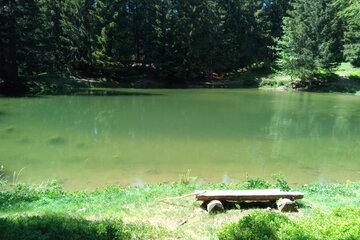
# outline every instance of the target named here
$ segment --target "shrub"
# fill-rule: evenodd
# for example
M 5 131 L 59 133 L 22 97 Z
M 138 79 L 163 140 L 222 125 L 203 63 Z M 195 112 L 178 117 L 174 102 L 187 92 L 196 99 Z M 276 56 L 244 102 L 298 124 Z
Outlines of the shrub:
M 287 217 L 283 215 L 272 212 L 264 212 L 256 211 L 249 215 L 244 217 L 238 223 L 234 223 L 226 226 L 221 229 L 218 235 L 220 240 L 260 240 L 265 239 L 270 240 L 274 240 L 278 239 L 277 232 L 281 225 L 289 221 Z
M 360 208 L 338 208 L 329 213 L 325 213 L 319 211 L 307 217 L 295 220 L 290 220 L 286 217 L 284 215 L 272 212 L 255 212 L 243 218 L 237 223 L 226 225 L 219 231 L 218 235 L 220 240 L 241 240 L 245 239 L 250 240 L 262 239 L 279 240 L 318 240 L 322 239 L 333 240 L 355 240 L 360 239 L 360 222 L 359 218 L 360 214 Z

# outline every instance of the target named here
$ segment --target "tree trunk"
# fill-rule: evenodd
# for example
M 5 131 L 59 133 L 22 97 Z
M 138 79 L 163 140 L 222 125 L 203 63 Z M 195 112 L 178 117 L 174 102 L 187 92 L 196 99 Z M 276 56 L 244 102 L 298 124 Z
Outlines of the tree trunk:
M 61 22 L 61 1 L 57 0 L 59 1 L 55 1 L 53 10 L 54 12 L 52 17 L 53 27 L 53 37 L 54 47 L 53 51 L 54 57 L 53 66 L 53 70 L 58 71 L 60 71 L 62 67 L 62 62 L 61 57 L 62 53 L 60 47 L 61 49 L 60 37 L 62 29 Z

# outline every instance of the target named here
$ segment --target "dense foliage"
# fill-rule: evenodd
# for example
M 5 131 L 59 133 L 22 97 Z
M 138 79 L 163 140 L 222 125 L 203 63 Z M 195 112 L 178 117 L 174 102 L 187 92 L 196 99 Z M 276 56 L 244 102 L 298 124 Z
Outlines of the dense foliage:
M 264 212 L 256 211 L 245 217 L 236 223 L 225 225 L 220 231 L 218 235 L 220 240 L 258 240 L 262 239 L 281 240 L 326 239 L 332 240 L 339 239 L 359 239 L 360 235 L 360 224 L 359 220 L 360 208 L 342 208 L 340 209 L 336 209 L 329 213 L 316 212 L 316 213 L 307 217 L 295 220 L 291 220 L 287 217 L 278 213 L 270 212 Z
M 181 80 L 195 80 L 212 78 L 218 74 L 258 66 L 271 65 L 277 57 L 276 44 L 278 47 L 281 67 L 293 76 L 306 78 L 318 71 L 331 70 L 341 59 L 341 37 L 345 28 L 345 54 L 347 59 L 355 64 L 358 62 L 359 46 L 358 2 L 341 0 L 271 0 L 232 0 L 228 1 L 214 0 L 180 1 L 170 0 L 18 0 L 0 0 L 0 82 L 2 92 L 10 91 L 15 92 L 25 91 L 23 81 L 46 74 L 69 76 L 74 75 L 85 77 L 102 77 L 107 79 L 118 80 L 134 73 L 174 82 Z M 334 16 L 338 13 L 344 20 L 340 21 Z M 337 8 L 333 5 L 333 1 L 340 1 Z M 275 42 L 280 38 L 280 44 Z M 341 26 L 342 21 L 346 27 Z
M 29 1 L 15 0 L 0 0 L 0 18 L 3 23 L 0 29 L 0 44 L 1 78 L 12 84 L 19 82 L 19 76 L 27 76 L 44 72 L 77 73 L 90 76 L 98 75 L 112 76 L 132 68 L 162 77 L 172 77 L 176 79 L 193 79 L 211 75 L 212 73 L 249 65 L 255 62 L 271 60 L 275 55 L 269 47 L 274 44 L 273 37 L 281 35 L 281 27 L 279 23 L 287 8 L 287 1 L 282 0 L 272 1 L 264 1 L 234 0 L 225 2 L 213 0 L 191 1 L 155 0 L 150 1 L 138 0 L 55 0 L 33 0 Z

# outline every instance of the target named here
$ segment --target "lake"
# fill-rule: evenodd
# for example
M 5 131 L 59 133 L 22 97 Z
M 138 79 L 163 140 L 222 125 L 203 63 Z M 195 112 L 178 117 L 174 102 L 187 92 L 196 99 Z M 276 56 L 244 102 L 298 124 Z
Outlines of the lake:
M 199 89 L 181 90 L 115 90 L 107 93 L 97 92 L 92 95 L 54 96 L 27 98 L 0 98 L 0 165 L 4 165 L 7 174 L 11 180 L 15 171 L 20 181 L 38 183 L 51 179 L 57 179 L 67 190 L 88 189 L 109 185 L 138 185 L 179 180 L 180 176 L 188 172 L 192 176 L 198 176 L 198 181 L 211 182 L 228 182 L 242 180 L 247 177 L 258 177 L 271 179 L 272 174 L 282 174 L 291 184 L 339 182 L 360 180 L 360 97 L 350 95 L 289 92 L 285 93 L 260 90 Z

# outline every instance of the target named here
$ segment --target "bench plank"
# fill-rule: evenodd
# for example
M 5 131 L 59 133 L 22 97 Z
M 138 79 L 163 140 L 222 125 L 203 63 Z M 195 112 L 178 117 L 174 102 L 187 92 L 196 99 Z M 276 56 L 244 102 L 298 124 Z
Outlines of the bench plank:
M 199 191 L 195 191 L 195 196 L 197 200 L 206 202 L 214 200 L 225 201 L 227 200 L 232 201 L 274 201 L 283 198 L 294 200 L 301 199 L 304 197 L 304 194 L 300 192 L 284 192 L 279 189 L 266 189 L 262 190 L 223 190 L 217 191 L 219 190 L 213 191 L 209 190 Z

